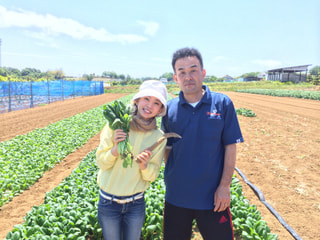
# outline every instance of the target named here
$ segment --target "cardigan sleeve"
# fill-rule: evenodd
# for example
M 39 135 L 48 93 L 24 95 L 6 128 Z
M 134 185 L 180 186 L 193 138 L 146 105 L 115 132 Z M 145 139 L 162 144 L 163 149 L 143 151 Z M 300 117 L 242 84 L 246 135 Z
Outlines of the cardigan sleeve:
M 100 138 L 100 143 L 96 153 L 96 161 L 97 165 L 101 170 L 105 170 L 110 168 L 113 167 L 117 159 L 117 157 L 113 156 L 111 152 L 112 147 L 113 149 L 114 143 L 113 141 L 114 131 L 112 131 L 107 123 L 101 133 Z
M 160 170 L 163 158 L 164 158 L 165 147 L 166 145 L 166 140 L 165 140 L 157 147 L 152 151 L 152 155 L 149 161 L 146 169 L 142 170 L 141 171 L 142 178 L 146 181 L 154 181 L 158 177 Z

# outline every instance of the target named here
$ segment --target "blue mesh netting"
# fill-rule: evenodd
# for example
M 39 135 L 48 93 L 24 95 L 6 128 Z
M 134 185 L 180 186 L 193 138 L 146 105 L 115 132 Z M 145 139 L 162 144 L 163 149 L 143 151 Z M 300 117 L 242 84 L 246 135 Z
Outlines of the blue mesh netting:
M 39 105 L 61 100 L 72 98 L 79 96 L 87 96 L 98 95 L 103 94 L 104 90 L 102 81 L 72 81 L 56 80 L 54 81 L 30 82 L 0 82 L 0 113 L 34 107 Z

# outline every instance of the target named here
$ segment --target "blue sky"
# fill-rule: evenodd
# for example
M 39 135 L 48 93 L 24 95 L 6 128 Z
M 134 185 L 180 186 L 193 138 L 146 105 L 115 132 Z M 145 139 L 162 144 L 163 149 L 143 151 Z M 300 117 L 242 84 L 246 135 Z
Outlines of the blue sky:
M 309 64 L 313 66 L 320 65 L 320 0 L 270 0 L 266 1 L 246 0 L 218 0 L 195 1 L 167 0 L 156 1 L 148 0 L 126 0 L 118 1 L 100 0 L 85 1 L 63 0 L 0 0 L 1 66 L 22 69 L 27 67 L 39 69 L 43 71 L 62 69 L 67 76 L 80 76 L 93 73 L 100 75 L 105 71 L 111 71 L 136 78 L 143 77 L 160 77 L 163 73 L 172 72 L 171 58 L 174 51 L 183 47 L 195 47 L 202 53 L 207 74 L 221 77 L 227 74 L 233 77 L 249 72 L 261 72 L 269 69 Z

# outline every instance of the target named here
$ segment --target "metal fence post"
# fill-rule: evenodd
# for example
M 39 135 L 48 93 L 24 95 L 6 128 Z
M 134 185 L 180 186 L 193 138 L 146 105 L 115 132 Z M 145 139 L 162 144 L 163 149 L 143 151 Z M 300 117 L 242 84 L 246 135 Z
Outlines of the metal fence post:
M 30 92 L 31 96 L 30 101 L 30 108 L 33 108 L 33 97 L 32 84 L 32 78 L 30 81 Z
M 62 90 L 61 88 L 62 92 L 62 102 L 64 99 L 64 89 L 63 82 L 63 78 L 62 78 L 61 82 Z
M 11 112 L 11 82 L 10 77 L 8 77 L 9 83 L 8 88 L 8 92 L 9 102 L 8 111 Z
M 48 104 L 50 104 L 50 94 L 49 85 L 49 81 L 47 77 L 47 82 L 48 96 Z
M 83 81 L 81 81 L 81 96 L 83 96 L 83 85 L 84 87 Z

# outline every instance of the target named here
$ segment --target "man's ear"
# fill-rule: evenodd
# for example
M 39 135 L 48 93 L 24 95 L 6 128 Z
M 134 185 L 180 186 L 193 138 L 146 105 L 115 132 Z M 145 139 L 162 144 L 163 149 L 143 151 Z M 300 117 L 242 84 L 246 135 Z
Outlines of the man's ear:
M 203 78 L 205 78 L 206 74 L 206 70 L 204 69 L 202 70 Z
M 177 78 L 176 74 L 173 74 L 173 78 L 177 84 Z

